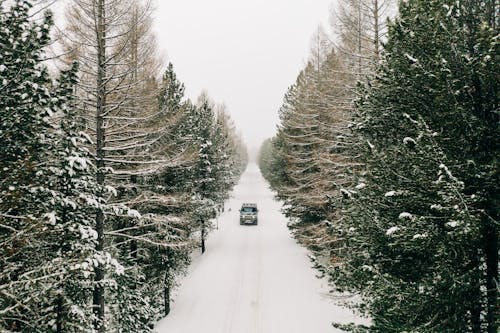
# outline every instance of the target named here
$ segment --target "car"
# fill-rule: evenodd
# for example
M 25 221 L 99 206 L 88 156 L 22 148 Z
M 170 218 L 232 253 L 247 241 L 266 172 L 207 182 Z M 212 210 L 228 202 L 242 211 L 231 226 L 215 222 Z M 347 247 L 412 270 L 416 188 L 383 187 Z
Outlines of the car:
M 249 224 L 257 225 L 258 223 L 258 211 L 257 204 L 255 203 L 243 203 L 240 209 L 240 225 Z

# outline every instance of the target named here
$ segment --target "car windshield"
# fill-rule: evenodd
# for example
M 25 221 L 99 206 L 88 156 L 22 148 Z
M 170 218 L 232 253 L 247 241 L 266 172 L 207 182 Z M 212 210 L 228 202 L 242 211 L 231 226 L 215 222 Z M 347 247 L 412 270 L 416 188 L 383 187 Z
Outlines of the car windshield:
M 256 212 L 257 209 L 254 207 L 242 207 L 241 210 L 241 212 L 248 213 L 252 213 Z

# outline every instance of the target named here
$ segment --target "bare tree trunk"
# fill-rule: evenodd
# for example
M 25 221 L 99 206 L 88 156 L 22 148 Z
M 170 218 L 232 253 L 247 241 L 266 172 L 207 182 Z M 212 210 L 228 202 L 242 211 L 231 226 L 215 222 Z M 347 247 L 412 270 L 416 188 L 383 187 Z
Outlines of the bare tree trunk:
M 170 271 L 168 267 L 167 268 L 165 273 L 164 284 L 164 306 L 165 316 L 167 316 L 170 312 L 171 308 L 170 307 L 170 301 L 171 287 L 170 283 L 169 278 Z
M 374 26 L 374 44 L 375 56 L 375 60 L 378 61 L 380 56 L 380 49 L 379 51 L 380 45 L 380 35 L 379 37 L 380 32 L 379 9 L 379 5 L 378 0 L 373 0 L 373 6 Z
M 499 276 L 498 272 L 499 266 L 498 262 L 499 260 L 498 233 L 498 229 L 495 225 L 488 221 L 485 229 L 485 251 L 487 270 L 487 277 L 486 281 L 487 293 L 487 322 L 488 324 L 487 333 L 498 333 L 498 290 Z
M 471 265 L 473 266 L 474 276 L 474 280 L 473 299 L 471 299 L 471 325 L 472 333 L 481 333 L 481 313 L 482 309 L 481 302 L 481 290 L 480 292 L 481 284 L 481 273 L 479 269 L 480 262 L 479 258 L 479 254 L 477 249 L 475 249 L 473 254 L 472 261 Z
M 105 332 L 104 317 L 104 310 L 105 306 L 104 301 L 104 287 L 102 283 L 104 279 L 104 269 L 101 267 L 96 267 L 95 272 L 93 299 L 94 312 L 96 316 L 94 324 L 95 329 L 99 332 Z M 98 235 L 96 250 L 100 253 L 102 253 L 104 246 L 104 216 L 103 211 L 99 210 L 96 216 L 96 231 Z
M 104 150 L 105 142 L 104 117 L 106 101 L 106 67 L 105 36 L 106 32 L 105 27 L 105 19 L 104 0 L 98 0 L 97 17 L 97 35 L 98 45 L 97 49 L 98 65 L 98 70 L 96 82 L 97 88 L 96 123 L 96 133 L 97 135 L 96 146 L 97 184 L 104 185 L 105 180 L 105 164 L 104 160 L 105 154 Z M 93 294 L 93 304 L 96 317 L 94 324 L 95 329 L 99 332 L 105 333 L 105 308 L 104 287 L 102 283 L 104 279 L 104 268 L 98 265 L 95 272 L 95 284 Z M 104 214 L 102 210 L 98 210 L 96 217 L 97 244 L 96 249 L 101 255 L 104 248 Z
M 362 79 L 361 78 L 362 72 L 362 17 L 361 0 L 359 0 L 358 3 L 358 25 L 357 29 L 358 37 L 357 43 L 358 41 L 358 80 Z
M 484 246 L 484 254 L 486 265 L 486 287 L 487 291 L 486 298 L 486 311 L 487 333 L 498 333 L 498 311 L 499 265 L 499 247 L 498 243 L 499 239 L 497 222 L 499 217 L 498 214 L 498 200 L 494 190 L 490 190 L 488 194 L 489 200 L 485 203 L 483 208 L 486 214 L 482 219 L 483 228 L 482 233 L 482 238 Z M 474 102 L 473 106 L 475 115 L 484 115 L 484 91 L 486 90 L 482 83 L 478 73 L 474 71 L 472 79 L 472 86 L 474 87 L 473 98 Z M 475 13 L 466 13 L 467 18 L 465 24 L 470 32 L 468 45 L 470 56 L 476 53 L 475 47 L 476 39 L 479 34 L 479 28 L 474 20 Z M 483 149 L 489 153 L 494 151 L 490 141 L 484 143 Z M 473 3 L 467 3 L 469 8 L 473 9 L 477 4 Z M 496 110 L 497 102 L 491 109 Z M 495 118 L 488 118 L 491 121 Z
M 62 333 L 63 331 L 63 301 L 62 297 L 58 297 L 56 306 L 57 310 L 56 325 L 56 333 Z
M 201 221 L 202 226 L 201 231 L 201 250 L 202 254 L 204 253 L 206 249 L 205 244 L 206 232 L 205 221 L 203 218 Z
M 132 76 L 133 82 L 138 82 L 138 49 L 139 45 L 138 26 L 139 22 L 138 21 L 138 10 L 136 5 L 133 9 L 132 24 L 132 31 L 131 42 L 132 72 Z M 132 104 L 135 108 L 135 99 L 132 100 Z

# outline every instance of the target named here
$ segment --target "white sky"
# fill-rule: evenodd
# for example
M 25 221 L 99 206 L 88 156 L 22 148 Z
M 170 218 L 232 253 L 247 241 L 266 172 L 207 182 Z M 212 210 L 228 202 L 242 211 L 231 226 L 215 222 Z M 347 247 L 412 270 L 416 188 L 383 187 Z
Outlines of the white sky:
M 287 88 L 295 81 L 307 58 L 312 35 L 320 24 L 328 25 L 329 10 L 332 0 L 157 0 L 154 9 L 155 27 L 159 48 L 173 64 L 179 79 L 185 84 L 187 96 L 194 101 L 203 89 L 218 103 L 225 103 L 237 127 L 241 131 L 249 148 L 253 149 L 258 148 L 263 140 L 274 135 L 278 118 L 278 111 Z

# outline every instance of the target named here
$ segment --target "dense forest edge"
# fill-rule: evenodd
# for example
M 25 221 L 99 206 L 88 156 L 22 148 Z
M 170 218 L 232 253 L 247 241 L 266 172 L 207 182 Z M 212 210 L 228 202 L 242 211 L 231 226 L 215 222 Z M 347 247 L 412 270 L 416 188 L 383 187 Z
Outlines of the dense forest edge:
M 66 8 L 66 29 L 55 30 L 52 14 L 41 1 L 0 1 L 0 174 L 0 332 L 152 332 L 156 322 L 170 312 L 172 290 L 186 271 L 193 251 L 206 251 L 208 233 L 213 229 L 213 220 L 224 208 L 224 203 L 248 163 L 246 149 L 224 106 L 214 103 L 207 94 L 202 94 L 195 103 L 184 96 L 184 86 L 177 78 L 172 64 L 162 66 L 151 29 L 151 6 L 137 1 L 85 1 L 75 0 Z M 54 58 L 48 50 L 56 44 L 60 53 Z
M 298 241 L 309 248 L 315 266 L 331 283 L 333 293 L 357 294 L 360 300 L 349 305 L 372 320 L 371 326 L 332 324 L 349 332 L 399 333 L 404 332 L 434 333 L 479 332 L 497 333 L 499 329 L 499 220 L 500 204 L 499 153 L 500 143 L 498 93 L 499 56 L 499 1 L 449 1 L 445 0 L 399 1 L 397 14 L 387 21 L 383 9 L 392 6 L 391 1 L 361 1 L 341 0 L 332 16 L 334 35 L 330 36 L 320 29 L 314 38 L 310 59 L 286 94 L 281 108 L 277 135 L 262 144 L 259 156 L 260 169 L 283 204 L 283 211 L 290 219 L 290 227 Z

